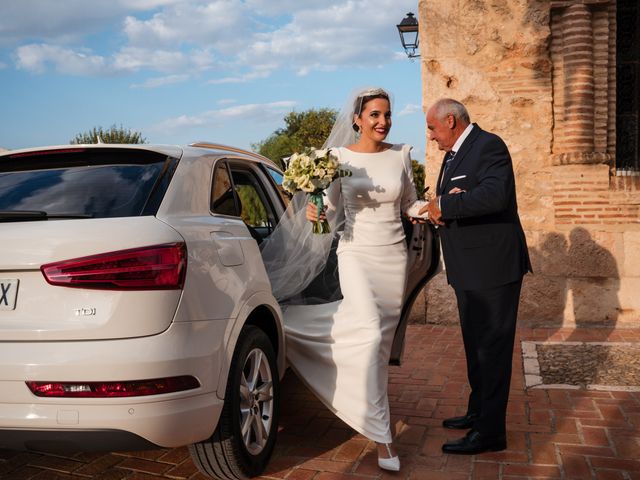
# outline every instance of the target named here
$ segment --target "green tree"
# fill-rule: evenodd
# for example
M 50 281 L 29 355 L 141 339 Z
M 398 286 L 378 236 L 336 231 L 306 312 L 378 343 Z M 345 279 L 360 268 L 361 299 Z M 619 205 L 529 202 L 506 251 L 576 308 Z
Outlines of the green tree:
M 251 146 L 255 151 L 282 166 L 282 159 L 288 157 L 295 152 L 300 152 L 308 147 L 315 148 L 321 147 L 331 131 L 337 115 L 337 111 L 328 108 L 312 109 L 301 112 L 290 112 L 284 119 L 285 127 L 277 130 L 266 139 Z
M 87 132 L 77 134 L 70 142 L 72 144 L 94 144 L 98 143 L 117 144 L 142 144 L 146 143 L 146 139 L 142 137 L 141 132 L 132 131 L 121 126 L 117 127 L 114 123 L 109 129 L 105 129 L 102 127 L 95 127 L 91 130 Z
M 241 216 L 245 222 L 253 227 L 265 227 L 269 224 L 268 216 L 263 203 L 255 189 L 246 185 L 239 185 L 237 188 L 237 193 L 242 206 Z
M 412 168 L 415 187 L 418 198 L 423 199 L 423 191 L 425 187 L 425 178 L 426 178 L 424 165 L 412 158 Z

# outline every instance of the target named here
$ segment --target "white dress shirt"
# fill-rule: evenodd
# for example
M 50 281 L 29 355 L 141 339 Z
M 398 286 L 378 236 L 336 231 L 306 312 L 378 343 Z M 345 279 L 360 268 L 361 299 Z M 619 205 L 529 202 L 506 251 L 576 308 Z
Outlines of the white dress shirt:
M 462 145 L 465 140 L 471 132 L 473 128 L 473 124 L 470 123 L 458 138 L 450 151 L 456 154 Z M 440 197 L 438 197 L 438 208 L 441 209 Z M 444 181 L 444 174 L 442 180 L 440 181 Z

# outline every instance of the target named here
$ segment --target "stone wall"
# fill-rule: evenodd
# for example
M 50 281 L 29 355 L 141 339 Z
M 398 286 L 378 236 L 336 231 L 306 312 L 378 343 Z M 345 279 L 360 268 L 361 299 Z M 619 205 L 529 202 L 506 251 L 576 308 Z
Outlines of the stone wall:
M 520 312 L 520 323 L 529 325 L 562 326 L 590 324 L 606 327 L 640 325 L 640 274 L 640 177 L 615 177 L 615 52 L 615 5 L 596 0 L 555 2 L 540 0 L 420 0 L 419 5 L 420 38 L 424 110 L 440 97 L 453 97 L 467 105 L 474 123 L 501 136 L 509 147 L 514 162 L 520 215 L 527 237 L 535 274 L 525 277 Z M 427 322 L 456 323 L 458 319 L 453 293 L 442 273 L 425 288 Z M 430 143 L 426 156 L 427 184 L 434 186 L 443 155 Z

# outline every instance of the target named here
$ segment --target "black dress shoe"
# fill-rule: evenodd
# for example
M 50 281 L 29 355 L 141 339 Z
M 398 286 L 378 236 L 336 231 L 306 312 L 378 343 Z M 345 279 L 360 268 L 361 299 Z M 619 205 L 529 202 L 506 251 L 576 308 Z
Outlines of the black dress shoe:
M 454 417 L 443 420 L 442 424 L 444 428 L 455 429 L 468 429 L 473 427 L 475 421 L 478 417 L 478 415 L 474 413 L 469 413 L 463 416 Z
M 443 444 L 442 449 L 443 453 L 456 454 L 466 454 L 468 455 L 477 454 L 489 451 L 500 451 L 506 449 L 506 439 L 505 435 L 493 436 L 484 435 L 477 431 L 471 430 L 466 436 L 454 441 Z

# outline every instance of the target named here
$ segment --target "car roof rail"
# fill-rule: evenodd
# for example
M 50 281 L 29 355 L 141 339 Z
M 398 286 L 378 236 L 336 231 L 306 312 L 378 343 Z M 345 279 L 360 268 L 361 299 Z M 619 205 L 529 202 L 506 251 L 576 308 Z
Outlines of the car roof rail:
M 231 152 L 238 153 L 262 160 L 266 160 L 271 163 L 275 163 L 267 158 L 257 153 L 246 150 L 239 148 L 217 143 L 202 141 L 200 142 L 196 142 L 189 144 L 190 147 L 203 148 L 222 150 Z

